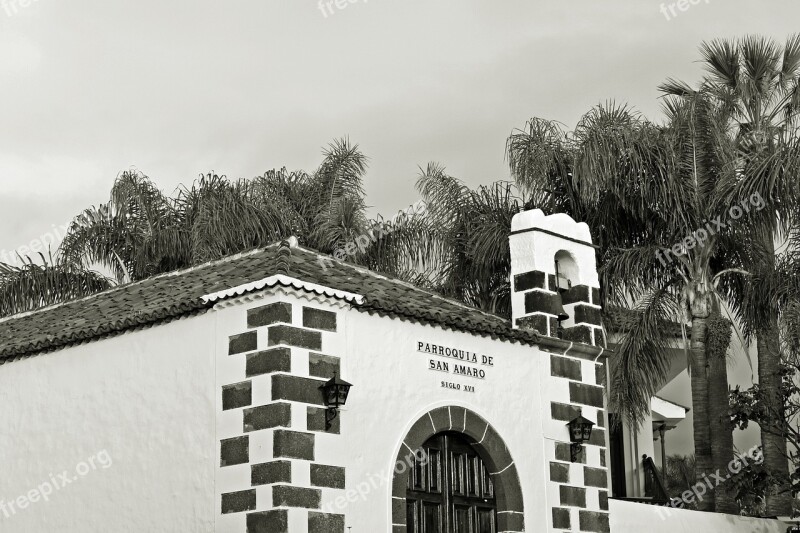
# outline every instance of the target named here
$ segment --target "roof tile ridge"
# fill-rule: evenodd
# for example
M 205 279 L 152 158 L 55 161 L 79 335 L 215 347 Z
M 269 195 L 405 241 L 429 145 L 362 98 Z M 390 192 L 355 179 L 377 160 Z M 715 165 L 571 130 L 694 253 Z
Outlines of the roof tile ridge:
M 310 253 L 313 255 L 329 257 L 341 265 L 351 268 L 359 273 L 370 275 L 376 278 L 401 285 L 416 291 L 422 292 L 434 298 L 445 301 L 463 308 L 468 311 L 480 313 L 488 317 L 501 320 L 506 320 L 498 315 L 484 311 L 478 308 L 441 295 L 429 290 L 405 281 L 378 273 L 367 268 L 347 262 L 337 260 L 331 256 L 318 251 L 306 248 L 298 245 L 296 249 Z M 371 300 L 366 294 L 367 300 Z
M 137 286 L 158 279 L 178 276 L 186 274 L 190 272 L 239 259 L 247 256 L 256 255 L 265 251 L 270 248 L 278 246 L 280 242 L 276 242 L 266 246 L 226 256 L 189 267 L 162 273 L 133 282 L 117 285 L 96 293 L 81 297 L 18 313 L 0 318 L 0 323 L 22 318 L 28 317 L 35 314 L 59 308 L 68 304 L 83 302 L 105 295 L 111 294 L 121 290 Z

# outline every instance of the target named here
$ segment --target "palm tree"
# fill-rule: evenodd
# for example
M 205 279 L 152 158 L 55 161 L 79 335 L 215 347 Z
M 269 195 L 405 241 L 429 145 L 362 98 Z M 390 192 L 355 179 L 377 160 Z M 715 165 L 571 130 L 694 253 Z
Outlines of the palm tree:
M 695 461 L 693 456 L 669 455 L 666 460 L 666 472 L 663 473 L 664 482 L 668 489 L 668 495 L 672 498 L 681 498 L 681 494 L 686 490 L 691 490 L 695 480 Z
M 782 381 L 780 402 L 768 401 L 766 397 L 775 394 L 758 384 L 747 390 L 737 392 L 732 398 L 738 423 L 745 428 L 750 420 L 757 422 L 762 430 L 788 444 L 789 451 L 784 457 L 784 462 L 792 464 L 794 472 L 788 478 L 770 469 L 760 473 L 759 482 L 752 490 L 777 486 L 794 496 L 800 489 L 798 446 L 800 442 L 800 434 L 797 423 L 800 407 L 797 401 L 800 373 L 800 227 L 797 223 L 800 218 L 796 215 L 787 237 L 790 244 L 775 257 L 775 270 L 756 272 L 752 281 L 753 289 L 746 294 L 753 299 L 753 306 L 763 303 L 765 297 L 755 297 L 748 293 L 765 293 L 767 302 L 777 311 L 781 362 L 780 377 Z M 774 491 L 761 491 L 769 499 L 775 500 Z M 773 447 L 772 453 L 778 453 Z
M 134 171 L 122 173 L 115 181 L 107 204 L 87 209 L 73 220 L 59 249 L 59 254 L 63 262 L 88 268 L 95 265 L 108 270 L 118 283 L 141 280 L 151 275 L 187 266 L 191 263 L 188 235 L 183 230 L 178 212 L 172 199 L 166 196 L 144 175 Z
M 101 274 L 66 263 L 55 262 L 52 257 L 46 258 L 40 254 L 40 263 L 35 262 L 30 258 L 23 259 L 21 267 L 0 263 L 0 316 L 15 314 L 77 298 L 83 297 L 111 287 L 113 282 Z
M 173 197 L 163 194 L 148 177 L 137 171 L 123 172 L 114 182 L 108 203 L 85 210 L 72 222 L 55 258 L 38 264 L 30 261 L 20 268 L 0 264 L 0 316 L 18 312 L 96 292 L 109 286 L 112 281 L 91 269 L 99 268 L 110 274 L 116 284 L 127 283 L 268 244 L 295 234 L 304 244 L 328 253 L 346 244 L 368 229 L 362 182 L 367 160 L 357 147 L 344 138 L 331 143 L 323 153 L 323 162 L 312 175 L 301 171 L 273 170 L 253 179 L 231 181 L 215 174 L 202 175 L 189 187 L 181 187 Z
M 649 410 L 650 399 L 663 384 L 668 368 L 664 327 L 670 321 L 691 322 L 690 359 L 696 461 L 698 475 L 714 471 L 708 408 L 713 403 L 727 404 L 727 384 L 723 397 L 710 397 L 706 341 L 709 317 L 725 294 L 718 289 L 722 280 L 740 265 L 741 246 L 726 230 L 712 233 L 706 229 L 708 221 L 726 217 L 728 184 L 734 174 L 725 170 L 731 148 L 719 115 L 722 111 L 709 96 L 698 92 L 692 100 L 668 99 L 665 108 L 669 121 L 663 126 L 654 125 L 628 109 L 610 104 L 598 107 L 583 116 L 573 134 L 562 134 L 556 124 L 545 128 L 541 119 L 532 119 L 523 130 L 513 133 L 507 144 L 512 173 L 520 187 L 537 197 L 566 186 L 571 191 L 567 205 L 591 226 L 601 247 L 600 272 L 607 305 L 634 306 L 639 312 L 623 323 L 611 376 L 609 407 L 623 414 L 634 427 L 640 425 Z M 719 510 L 733 511 L 729 496 L 719 490 Z M 699 503 L 701 510 L 715 510 L 714 495 Z M 674 253 L 685 243 L 682 253 Z
M 174 198 L 164 195 L 147 176 L 135 171 L 123 172 L 113 184 L 109 203 L 85 211 L 72 223 L 59 251 L 69 263 L 87 266 L 96 264 L 110 270 L 119 283 L 137 280 L 268 244 L 294 234 L 311 247 L 329 252 L 364 231 L 366 226 L 362 182 L 367 160 L 356 146 L 345 139 L 333 142 L 324 153 L 323 163 L 314 174 L 272 170 L 254 179 L 231 181 L 215 174 L 203 175 L 189 187 L 181 187 Z
M 433 284 L 444 295 L 455 298 L 481 309 L 503 316 L 510 316 L 510 254 L 508 239 L 513 216 L 525 208 L 523 201 L 517 195 L 513 184 L 500 181 L 471 191 L 457 179 L 449 176 L 441 166 L 430 164 L 417 180 L 417 187 L 428 208 L 425 219 L 430 229 L 430 240 L 439 252 L 435 264 L 438 275 Z
M 701 45 L 701 56 L 707 72 L 702 89 L 712 95 L 725 111 L 738 147 L 739 181 L 732 183 L 731 195 L 740 196 L 742 191 L 756 192 L 769 201 L 770 207 L 759 220 L 759 224 L 751 226 L 748 237 L 757 253 L 749 254 L 748 270 L 762 273 L 764 279 L 775 273 L 775 237 L 790 221 L 791 205 L 798 172 L 797 157 L 786 157 L 797 137 L 797 119 L 800 108 L 800 35 L 793 35 L 782 46 L 769 39 L 751 36 L 735 40 L 716 40 Z M 768 293 L 749 282 L 741 281 L 739 285 L 745 291 L 738 296 L 748 302 L 741 317 L 748 337 L 755 335 L 758 354 L 758 375 L 760 387 L 766 392 L 765 398 L 775 412 L 779 412 L 781 387 L 778 315 L 774 305 L 769 305 Z M 786 441 L 776 429 L 781 426 L 781 420 L 775 420 L 775 427 L 763 428 L 761 434 L 766 466 L 774 475 L 788 479 L 788 465 L 786 459 Z M 788 516 L 791 512 L 791 498 L 784 483 L 776 493 L 767 495 L 766 514 Z M 661 87 L 664 93 L 685 96 L 695 93 L 687 84 L 670 80 Z
M 378 241 L 361 260 L 365 265 L 410 281 L 483 310 L 506 317 L 510 317 L 510 254 L 508 239 L 512 217 L 526 207 L 512 183 L 501 181 L 471 190 L 458 179 L 448 174 L 443 166 L 430 162 L 426 168 L 420 170 L 416 185 L 427 211 L 421 216 L 403 217 L 387 241 Z

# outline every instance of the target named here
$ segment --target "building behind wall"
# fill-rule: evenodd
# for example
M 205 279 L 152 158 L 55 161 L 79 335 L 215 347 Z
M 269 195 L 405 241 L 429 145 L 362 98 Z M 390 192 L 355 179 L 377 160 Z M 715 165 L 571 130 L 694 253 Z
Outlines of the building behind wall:
M 17 505 L 0 515 L 1 531 L 98 531 L 177 531 L 298 533 L 608 531 L 608 477 L 603 391 L 605 354 L 594 253 L 587 227 L 563 215 L 547 216 L 532 210 L 515 216 L 512 229 L 512 322 L 375 273 L 334 260 L 288 242 L 110 290 L 94 296 L 0 321 L 0 386 L 5 466 L 0 482 L 0 496 Z M 328 428 L 321 386 L 335 375 L 353 385 L 349 397 Z M 596 423 L 591 439 L 573 463 L 566 423 L 580 414 Z M 36 501 L 28 495 L 63 470 L 76 479 Z M 83 474 L 75 468 L 101 451 L 111 460 Z

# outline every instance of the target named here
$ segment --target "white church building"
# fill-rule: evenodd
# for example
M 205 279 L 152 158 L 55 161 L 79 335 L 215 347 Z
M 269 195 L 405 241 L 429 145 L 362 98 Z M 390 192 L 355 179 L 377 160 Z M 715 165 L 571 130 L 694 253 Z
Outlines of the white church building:
M 589 227 L 566 216 L 530 211 L 515 215 L 510 236 L 513 322 L 298 246 L 295 240 L 119 287 L 89 297 L 0 320 L 0 532 L 435 533 L 694 531 L 753 531 L 753 522 L 680 510 L 664 521 L 649 504 L 612 500 L 604 390 L 608 352 L 600 320 L 599 285 Z M 594 424 L 587 440 L 575 444 L 567 423 L 576 420 Z M 759 532 L 785 531 L 778 522 L 759 521 Z M 668 405 L 657 405 L 666 417 L 681 414 Z

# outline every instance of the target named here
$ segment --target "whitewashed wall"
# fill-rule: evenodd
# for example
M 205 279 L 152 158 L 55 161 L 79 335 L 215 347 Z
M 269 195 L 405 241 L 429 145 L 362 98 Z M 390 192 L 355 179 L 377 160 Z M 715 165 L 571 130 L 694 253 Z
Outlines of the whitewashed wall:
M 489 421 L 507 445 L 518 472 L 524 499 L 526 531 L 548 530 L 550 517 L 546 489 L 548 462 L 543 439 L 542 376 L 550 376 L 549 355 L 535 348 L 349 310 L 339 302 L 280 291 L 276 294 L 249 295 L 238 302 L 231 301 L 217 308 L 217 388 L 246 379 L 252 380 L 252 406 L 273 402 L 270 384 L 272 374 L 243 378 L 245 354 L 228 355 L 228 337 L 245 331 L 246 312 L 279 301 L 292 304 L 292 324 L 301 324 L 303 306 L 326 310 L 337 315 L 337 332 L 322 332 L 322 353 L 341 358 L 341 377 L 354 385 L 346 406 L 340 414 L 341 431 L 328 433 L 306 428 L 305 404 L 291 401 L 291 431 L 314 433 L 314 460 L 292 462 L 292 486 L 321 490 L 321 507 L 312 511 L 344 516 L 345 526 L 357 531 L 381 533 L 392 531 L 392 471 L 402 443 L 415 421 L 440 406 L 463 406 Z M 429 370 L 429 359 L 448 361 L 447 357 L 433 357 L 417 350 L 419 341 L 466 350 L 493 357 L 493 365 L 468 365 L 486 370 L 484 380 Z M 218 467 L 217 532 L 244 532 L 247 511 L 219 515 L 219 495 L 250 489 L 249 464 Z M 314 487 L 308 480 L 309 463 L 344 467 L 347 487 L 342 489 Z M 244 433 L 249 436 L 250 465 L 270 461 L 272 429 Z M 218 413 L 217 422 L 220 440 L 242 434 L 242 411 L 234 409 Z M 292 376 L 308 376 L 310 350 L 292 346 Z M 289 531 L 309 531 L 306 509 L 288 509 Z M 270 486 L 256 486 L 256 511 L 260 513 L 271 500 Z M 268 326 L 258 329 L 257 351 L 267 348 Z M 442 381 L 461 384 L 461 391 L 442 387 Z M 561 424 L 561 440 L 568 440 L 566 425 Z M 475 386 L 475 392 L 465 392 L 465 385 Z
M 342 438 L 318 441 L 319 462 L 342 460 L 346 456 L 348 487 L 355 487 L 377 475 L 384 476 L 392 470 L 402 441 L 413 423 L 421 416 L 437 407 L 450 405 L 468 408 L 489 421 L 504 440 L 515 462 L 524 498 L 527 531 L 546 530 L 549 510 L 546 506 L 545 482 L 546 463 L 542 435 L 542 405 L 539 397 L 540 373 L 549 374 L 549 359 L 536 348 L 503 342 L 437 328 L 357 313 L 347 313 L 346 318 L 346 349 L 343 361 L 343 376 L 354 385 L 345 411 L 342 415 Z M 460 348 L 494 357 L 494 365 L 486 370 L 485 381 L 428 370 L 430 356 L 417 351 L 417 341 Z M 348 525 L 362 531 L 391 532 L 391 484 L 386 484 L 345 506 Z M 462 384 L 462 390 L 442 388 L 442 380 Z M 464 384 L 475 386 L 475 392 L 464 392 Z
M 307 409 L 322 407 L 302 402 L 273 397 L 273 377 L 288 376 L 317 381 L 308 392 L 321 400 L 323 394 L 315 388 L 325 380 L 310 374 L 310 353 L 320 353 L 344 359 L 346 350 L 342 331 L 347 313 L 341 312 L 347 305 L 338 300 L 330 300 L 286 289 L 276 289 L 222 302 L 216 307 L 215 320 L 217 363 L 215 392 L 217 409 L 216 475 L 216 492 L 214 506 L 217 533 L 243 533 L 248 530 L 247 516 L 252 511 L 258 513 L 280 507 L 288 514 L 289 531 L 301 533 L 308 531 L 308 510 L 299 506 L 281 506 L 273 503 L 273 489 L 276 485 L 303 490 L 322 491 L 322 509 L 315 508 L 314 512 L 324 511 L 324 503 L 330 501 L 343 491 L 311 486 L 309 467 L 311 463 L 344 467 L 353 453 L 353 446 L 347 446 L 344 456 L 332 458 L 322 451 L 330 448 L 332 442 L 346 438 L 337 434 L 326 434 L 307 426 Z M 313 461 L 274 455 L 274 432 L 283 430 L 309 436 L 313 441 Z M 291 350 L 290 371 L 274 370 L 247 376 L 246 363 L 248 356 L 283 347 Z M 304 349 L 288 343 L 270 344 L 270 327 L 292 324 L 295 329 L 320 334 L 322 349 Z M 244 412 L 255 408 L 288 403 L 291 408 L 289 425 L 277 419 L 266 428 L 244 430 Z M 262 484 L 252 483 L 252 466 L 276 461 L 291 461 L 291 480 Z M 306 307 L 338 314 L 338 332 L 312 330 L 303 326 L 303 311 Z M 248 312 L 280 303 L 291 305 L 291 316 L 260 326 L 248 326 Z M 242 463 L 223 465 L 220 459 L 223 455 L 220 440 L 247 437 L 248 460 Z M 223 387 L 247 381 L 251 387 L 250 401 L 239 408 L 223 409 Z M 255 506 L 250 509 L 224 512 L 223 495 L 255 491 Z M 256 348 L 230 354 L 230 337 L 250 332 L 256 334 Z M 252 526 L 257 531 L 275 527 L 272 522 L 265 526 Z M 343 378 L 350 381 L 350 376 L 343 371 Z
M 418 420 L 439 407 L 462 407 L 488 421 L 509 452 L 519 479 L 526 531 L 565 530 L 571 526 L 554 527 L 554 507 L 572 517 L 572 530 L 578 531 L 579 511 L 583 520 L 603 520 L 605 481 L 583 490 L 585 468 L 606 474 L 598 443 L 587 447 L 585 463 L 566 463 L 569 479 L 551 482 L 551 461 L 560 461 L 556 443 L 565 446 L 569 439 L 565 420 L 551 418 L 552 401 L 567 407 L 572 401 L 571 380 L 551 375 L 551 355 L 533 347 L 355 311 L 338 301 L 280 289 L 229 300 L 217 306 L 216 316 L 218 453 L 222 458 L 217 473 L 217 533 L 243 533 L 252 519 L 252 527 L 288 529 L 292 533 L 346 531 L 393 532 L 403 528 L 393 527 L 393 505 L 405 507 L 405 501 L 392 500 L 393 469 L 409 432 Z M 317 352 L 339 359 L 341 377 L 354 385 L 349 398 L 339 417 L 340 431 L 325 432 L 306 416 L 321 395 L 317 388 L 331 375 L 310 374 L 310 359 Z M 453 348 L 491 357 L 493 363 L 465 365 L 485 372 L 485 379 L 454 374 L 455 359 L 419 351 L 419 343 Z M 344 469 L 344 486 L 332 488 L 309 481 L 309 469 L 321 464 Z M 291 364 L 253 375 L 246 372 L 247 361 L 268 357 L 277 363 L 281 344 L 291 349 Z M 300 455 L 284 455 L 275 449 L 278 434 L 286 434 L 313 443 Z M 302 347 L 302 339 L 273 344 L 272 331 L 289 327 L 300 336 L 322 336 L 316 348 Z M 304 320 L 307 307 L 337 317 L 332 330 L 320 330 Z M 575 369 L 595 390 L 596 363 L 574 358 Z M 273 481 L 256 480 L 256 470 L 275 468 L 288 461 L 292 470 Z M 251 392 L 226 409 L 220 392 L 236 384 Z M 429 361 L 450 362 L 450 373 L 431 369 Z M 248 315 L 269 313 L 269 319 L 248 326 Z M 575 501 L 565 502 L 559 484 L 570 485 Z M 221 446 L 235 441 L 243 453 L 228 454 Z M 598 418 L 598 408 L 585 405 L 584 414 L 594 420 Z M 258 411 L 259 427 L 249 427 L 246 421 Z M 291 492 L 294 501 L 287 506 L 275 502 Z M 291 391 L 275 384 L 290 381 L 299 387 Z M 250 342 L 231 349 L 246 334 Z M 326 527 L 318 524 L 322 519 L 331 521 Z M 596 531 L 608 531 L 606 526 L 598 525 Z
M 208 314 L 0 366 L 0 530 L 4 533 L 27 533 L 53 531 L 61 533 L 182 532 L 212 532 L 214 525 L 215 414 L 214 403 L 213 323 Z M 18 510 L 16 500 L 55 478 L 58 484 L 64 471 L 73 481 L 49 495 L 47 501 L 31 493 L 33 502 Z M 7 504 L 14 500 L 14 513 Z
M 658 533 L 783 533 L 787 530 L 787 524 L 777 520 L 767 520 L 731 515 L 665 508 L 615 500 L 609 500 L 611 533 L 630 533 L 637 532 Z

